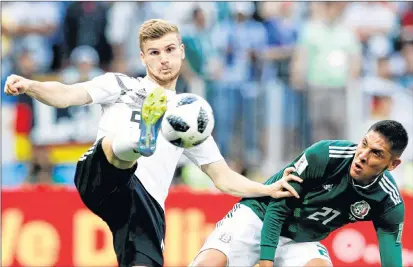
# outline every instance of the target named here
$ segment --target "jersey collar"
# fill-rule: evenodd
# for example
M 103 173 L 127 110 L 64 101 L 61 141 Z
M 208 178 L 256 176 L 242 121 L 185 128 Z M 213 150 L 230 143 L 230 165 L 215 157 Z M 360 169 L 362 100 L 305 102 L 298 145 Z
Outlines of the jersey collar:
M 378 174 L 374 180 L 368 184 L 366 185 L 359 185 L 355 183 L 353 178 L 351 177 L 350 176 L 351 180 L 351 181 L 354 187 L 360 188 L 363 189 L 367 189 L 371 187 L 373 185 L 383 176 L 383 172 L 379 174 Z
M 148 76 L 146 76 L 142 78 L 145 82 L 149 84 L 149 86 L 155 87 L 159 87 L 160 85 L 153 81 L 148 78 Z M 170 91 L 176 91 L 176 90 L 169 88 L 164 88 L 165 90 Z

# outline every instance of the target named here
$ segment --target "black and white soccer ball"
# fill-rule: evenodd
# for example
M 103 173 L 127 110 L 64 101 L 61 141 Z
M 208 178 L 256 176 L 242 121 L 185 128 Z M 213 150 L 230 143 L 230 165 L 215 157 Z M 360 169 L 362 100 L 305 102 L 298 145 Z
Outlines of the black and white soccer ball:
M 175 96 L 168 105 L 168 109 L 165 113 L 162 123 L 161 130 L 165 138 L 171 143 L 176 146 L 184 148 L 188 148 L 196 146 L 202 143 L 211 135 L 215 123 L 212 109 L 208 102 L 201 97 L 197 95 L 189 93 L 183 93 Z

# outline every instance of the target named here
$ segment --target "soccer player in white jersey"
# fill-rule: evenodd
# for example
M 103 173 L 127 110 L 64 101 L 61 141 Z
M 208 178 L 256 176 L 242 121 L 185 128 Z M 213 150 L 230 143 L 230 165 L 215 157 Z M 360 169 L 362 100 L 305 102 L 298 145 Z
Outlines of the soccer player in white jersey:
M 167 99 L 175 96 L 175 88 L 181 65 L 185 55 L 178 28 L 165 21 L 157 19 L 147 21 L 140 27 L 139 38 L 141 58 L 147 69 L 147 75 L 143 78 L 133 78 L 117 73 L 107 73 L 90 81 L 71 85 L 67 85 L 57 82 L 41 82 L 14 75 L 8 76 L 5 87 L 5 93 L 11 95 L 26 94 L 47 105 L 60 108 L 78 105 L 99 104 L 103 108 L 96 143 L 78 160 L 75 178 L 75 184 L 85 205 L 107 223 L 113 235 L 115 252 L 120 266 L 162 266 L 165 231 L 164 203 L 180 156 L 184 153 L 212 179 L 216 187 L 223 192 L 240 197 L 252 197 L 269 196 L 276 198 L 298 196 L 294 189 L 287 183 L 291 180 L 301 181 L 299 177 L 290 176 L 270 185 L 265 185 L 251 181 L 231 170 L 221 155 L 212 137 L 197 147 L 186 149 L 173 146 L 162 135 L 158 135 L 161 120 L 167 107 Z

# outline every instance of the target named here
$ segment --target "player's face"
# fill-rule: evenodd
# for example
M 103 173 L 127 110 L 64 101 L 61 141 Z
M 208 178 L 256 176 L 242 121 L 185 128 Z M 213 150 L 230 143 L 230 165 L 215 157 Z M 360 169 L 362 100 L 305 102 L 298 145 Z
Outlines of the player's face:
M 400 163 L 400 159 L 391 153 L 391 145 L 382 135 L 373 131 L 369 131 L 364 137 L 358 145 L 354 159 L 351 165 L 350 172 L 351 177 L 361 183 L 368 183 L 379 174 L 386 169 L 390 171 L 397 167 Z
M 145 65 L 148 73 L 160 86 L 167 86 L 178 78 L 183 59 L 185 58 L 184 47 L 181 43 L 176 33 L 169 33 L 158 39 L 154 40 L 149 40 L 143 45 L 141 53 L 141 58 Z

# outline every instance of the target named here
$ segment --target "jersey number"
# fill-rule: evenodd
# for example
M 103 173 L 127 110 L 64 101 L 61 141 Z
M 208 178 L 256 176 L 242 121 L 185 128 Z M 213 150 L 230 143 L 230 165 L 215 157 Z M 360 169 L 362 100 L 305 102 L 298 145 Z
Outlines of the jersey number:
M 312 220 L 319 221 L 320 219 L 324 219 L 321 223 L 325 225 L 332 220 L 340 214 L 340 212 L 330 208 L 324 207 L 321 209 L 325 211 L 323 212 L 316 212 L 307 217 Z

